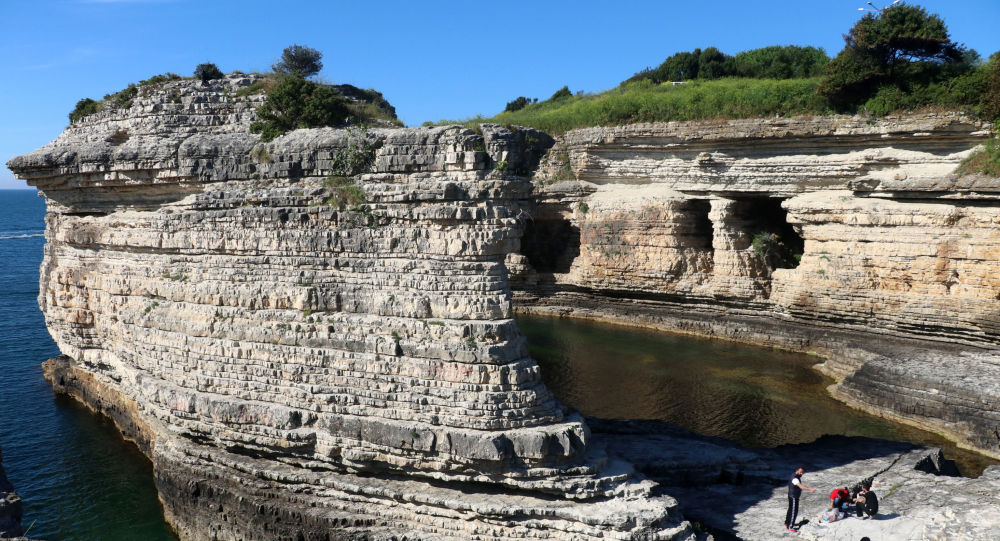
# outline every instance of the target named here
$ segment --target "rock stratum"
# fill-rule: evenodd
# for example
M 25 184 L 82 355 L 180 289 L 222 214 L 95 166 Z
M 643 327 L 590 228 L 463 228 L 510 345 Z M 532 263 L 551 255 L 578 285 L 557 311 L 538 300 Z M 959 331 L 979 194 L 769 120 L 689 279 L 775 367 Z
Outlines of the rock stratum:
M 48 146 L 10 161 L 10 168 L 44 193 L 48 206 L 39 303 L 62 355 L 44 364 L 45 375 L 55 387 L 108 416 L 150 456 L 167 518 L 182 539 L 509 539 L 520 538 L 685 539 L 694 535 L 669 496 L 651 496 L 652 484 L 592 436 L 581 417 L 566 410 L 540 381 L 539 372 L 513 319 L 505 256 L 516 249 L 524 221 L 519 202 L 531 192 L 526 178 L 507 173 L 530 169 L 553 140 L 540 132 L 484 126 L 481 134 L 459 127 L 356 130 L 300 129 L 266 144 L 248 132 L 263 95 L 240 95 L 255 79 L 238 75 L 206 84 L 181 80 L 142 90 L 128 109 L 107 109 L 73 125 Z M 365 174 L 339 178 L 347 161 L 366 163 Z M 346 188 L 364 193 L 346 203 Z
M 826 359 L 820 368 L 838 380 L 833 395 L 863 409 L 948 435 L 964 446 L 1000 458 L 1000 277 L 1000 179 L 954 176 L 954 167 L 991 133 L 988 125 L 957 113 L 930 113 L 880 119 L 829 117 L 658 124 L 577 130 L 560 137 L 544 160 L 536 179 L 534 218 L 526 229 L 521 253 L 509 257 L 519 310 L 599 318 L 818 353 Z
M 127 109 L 110 108 L 72 125 L 51 144 L 7 163 L 16 174 L 41 190 L 48 204 L 39 304 L 62 355 L 43 364 L 51 385 L 110 418 L 150 456 L 166 517 L 182 539 L 690 539 L 702 537 L 680 512 L 719 532 L 754 539 L 773 538 L 771 510 L 791 465 L 804 461 L 837 484 L 882 476 L 901 497 L 882 501 L 930 536 L 992 531 L 994 498 L 966 508 L 979 518 L 970 524 L 918 500 L 922 490 L 936 490 L 967 502 L 993 490 L 999 478 L 991 468 L 982 480 L 948 481 L 932 451 L 846 441 L 834 461 L 827 445 L 758 454 L 678 432 L 585 420 L 561 405 L 544 385 L 513 318 L 513 297 L 519 309 L 601 318 L 821 353 L 841 399 L 875 412 L 947 433 L 966 445 L 1000 457 L 997 263 L 1000 186 L 995 179 L 949 177 L 955 164 L 990 133 L 985 125 L 959 114 L 930 114 L 880 120 L 840 117 L 646 125 L 578 130 L 558 138 L 522 128 L 302 129 L 264 144 L 248 129 L 264 96 L 245 92 L 255 77 L 236 75 L 208 83 L 173 81 L 142 89 Z M 711 492 L 731 502 L 713 511 L 698 505 Z

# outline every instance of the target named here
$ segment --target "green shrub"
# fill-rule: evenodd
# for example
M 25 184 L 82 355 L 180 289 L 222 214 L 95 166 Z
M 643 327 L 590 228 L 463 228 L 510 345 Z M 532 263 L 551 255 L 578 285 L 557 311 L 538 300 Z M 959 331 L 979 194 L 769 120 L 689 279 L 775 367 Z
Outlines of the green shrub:
M 984 76 L 983 87 L 983 91 L 980 101 L 980 107 L 982 116 L 990 120 L 995 120 L 1000 119 L 1000 52 L 993 54 L 987 64 L 983 69 Z
M 801 258 L 802 253 L 794 253 L 791 249 L 784 241 L 779 234 L 767 231 L 761 231 L 753 234 L 751 246 L 754 252 L 767 267 L 772 270 L 779 268 L 795 268 Z
M 728 56 L 714 47 L 676 53 L 668 58 L 657 68 L 643 70 L 621 84 L 625 84 L 646 80 L 656 83 L 702 79 L 714 79 L 726 77 L 741 77 L 775 79 L 805 78 L 819 76 L 829 60 L 823 48 L 791 46 L 771 46 L 742 52 L 734 56 Z
M 78 101 L 74 110 L 68 114 L 71 125 L 81 120 L 85 117 L 99 112 L 102 108 L 101 102 L 99 102 L 89 98 L 85 98 Z
M 251 124 L 250 132 L 261 134 L 262 141 L 270 141 L 288 131 L 300 128 L 335 126 L 344 122 L 348 115 L 348 109 L 343 99 L 336 90 L 328 86 L 322 85 L 296 77 L 289 76 L 283 78 L 267 96 L 265 103 L 257 109 L 258 120 Z
M 153 87 L 161 85 L 169 81 L 179 80 L 183 77 L 175 73 L 168 72 L 164 74 L 158 74 L 144 80 L 140 80 L 138 84 L 139 88 L 146 87 Z
M 292 76 L 302 78 L 309 77 L 318 73 L 322 69 L 323 65 L 321 61 L 322 53 L 309 47 L 297 45 L 293 45 L 283 49 L 281 60 L 272 66 L 273 71 L 280 75 Z
M 983 148 L 976 151 L 966 158 L 960 165 L 956 171 L 959 175 L 976 174 L 983 174 L 992 177 L 1000 177 L 1000 139 L 994 138 L 989 140 L 984 144 Z
M 126 88 L 116 93 L 105 95 L 103 101 L 112 105 L 113 107 L 121 109 L 126 109 L 132 106 L 134 98 L 138 96 L 139 88 L 134 84 L 129 84 Z
M 342 84 L 337 87 L 343 96 L 357 101 L 349 101 L 348 105 L 351 110 L 352 114 L 359 123 L 374 119 L 385 120 L 395 124 L 400 124 L 395 109 L 384 97 L 381 92 L 371 89 L 363 89 L 347 84 Z
M 830 60 L 823 48 L 792 46 L 772 46 L 741 52 L 730 58 L 728 65 L 728 74 L 732 76 L 757 78 L 778 79 L 809 78 L 822 75 L 824 69 Z
M 363 128 L 347 128 L 347 145 L 337 150 L 333 155 L 331 167 L 334 175 L 341 176 L 353 176 L 369 171 L 374 162 L 376 147 L 369 141 L 367 129 Z
M 329 193 L 326 203 L 341 209 L 348 208 L 357 208 L 365 204 L 367 200 L 365 192 L 363 188 L 357 184 L 355 180 L 347 176 L 335 175 L 331 175 L 323 182 Z
M 550 97 L 550 101 L 554 100 L 558 100 L 563 98 L 570 97 L 573 95 L 568 86 L 564 86 L 558 90 Z
M 512 112 L 517 111 L 532 103 L 537 103 L 537 97 L 533 100 L 528 98 L 524 96 L 520 96 L 517 98 L 507 103 L 505 108 L 505 112 Z M 566 87 L 566 88 L 568 92 L 568 87 Z
M 202 63 L 197 66 L 194 71 L 194 77 L 205 83 L 213 79 L 220 79 L 224 77 L 223 72 L 213 63 Z

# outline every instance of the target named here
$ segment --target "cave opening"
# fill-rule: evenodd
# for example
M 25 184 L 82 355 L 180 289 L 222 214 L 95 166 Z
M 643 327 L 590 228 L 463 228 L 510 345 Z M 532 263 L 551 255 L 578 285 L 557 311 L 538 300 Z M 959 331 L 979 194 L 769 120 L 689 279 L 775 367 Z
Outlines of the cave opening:
M 521 253 L 525 256 L 536 271 L 542 273 L 567 273 L 576 257 L 580 255 L 580 229 L 575 225 L 562 213 L 555 209 L 543 209 L 532 219 L 527 221 L 521 243 Z
M 787 211 L 780 205 L 785 199 L 760 197 L 742 199 L 739 212 L 744 224 L 744 230 L 751 238 L 751 245 L 753 249 L 771 269 L 784 268 L 792 269 L 798 266 L 804 250 L 804 240 L 787 218 Z
M 691 247 L 709 250 L 713 250 L 714 234 L 714 227 L 709 215 L 711 208 L 711 204 L 710 200 L 704 199 L 692 199 L 684 202 L 682 210 L 691 218 L 689 222 L 691 228 L 688 233 L 689 237 L 688 243 Z

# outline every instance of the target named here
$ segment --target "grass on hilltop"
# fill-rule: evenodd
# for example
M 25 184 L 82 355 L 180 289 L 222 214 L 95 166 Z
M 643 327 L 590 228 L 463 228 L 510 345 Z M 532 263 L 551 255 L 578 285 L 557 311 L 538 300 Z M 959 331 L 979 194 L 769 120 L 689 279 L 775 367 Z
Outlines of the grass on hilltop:
M 578 94 L 528 105 L 517 111 L 506 111 L 489 118 L 478 116 L 457 123 L 472 126 L 487 122 L 528 126 L 555 134 L 582 127 L 620 125 L 642 122 L 715 119 L 730 119 L 830 113 L 825 99 L 815 93 L 819 78 L 774 80 L 770 79 L 729 78 L 716 80 L 694 81 L 678 85 L 638 81 L 599 94 Z M 435 124 L 455 123 L 442 121 Z

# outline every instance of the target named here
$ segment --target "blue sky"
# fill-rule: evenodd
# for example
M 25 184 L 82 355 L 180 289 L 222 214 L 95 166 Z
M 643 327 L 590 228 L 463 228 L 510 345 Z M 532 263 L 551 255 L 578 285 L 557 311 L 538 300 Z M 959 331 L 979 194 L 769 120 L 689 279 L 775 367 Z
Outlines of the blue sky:
M 54 139 L 67 124 L 67 114 L 82 97 L 98 98 L 152 75 L 169 71 L 188 76 L 199 62 L 213 61 L 223 70 L 266 71 L 285 47 L 296 42 L 324 52 L 324 80 L 381 90 L 407 125 L 418 125 L 425 120 L 452 119 L 499 112 L 508 101 L 520 95 L 545 99 L 563 85 L 590 92 L 608 89 L 646 66 L 654 66 L 674 52 L 713 45 L 727 53 L 776 44 L 823 46 L 832 57 L 843 47 L 842 36 L 859 17 L 864 0 L 740 1 L 555 1 L 375 1 L 51 0 L 0 0 L 0 134 L 0 163 Z M 918 3 L 945 19 L 953 38 L 986 56 L 1000 49 L 1000 0 L 927 0 Z M 0 167 L 0 189 L 26 187 L 4 167 Z

